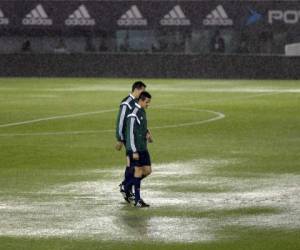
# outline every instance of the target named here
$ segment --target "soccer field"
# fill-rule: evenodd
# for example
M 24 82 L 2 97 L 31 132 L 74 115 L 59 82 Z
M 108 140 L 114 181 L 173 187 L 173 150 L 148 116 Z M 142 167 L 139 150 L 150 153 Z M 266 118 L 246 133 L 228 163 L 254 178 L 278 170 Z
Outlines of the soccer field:
M 119 103 L 129 92 L 134 79 L 60 78 L 0 78 L 0 249 L 56 250 L 61 249 L 226 249 L 234 250 L 241 249 L 300 249 L 300 81 L 228 80 L 144 79 L 147 89 L 152 95 L 152 103 L 147 111 L 148 123 L 155 142 L 148 145 L 151 154 L 153 173 L 142 182 L 142 196 L 152 207 L 144 209 L 137 209 L 126 204 L 120 195 L 118 185 L 122 179 L 125 165 L 124 152 L 117 152 L 114 148 L 115 140 L 114 127 Z

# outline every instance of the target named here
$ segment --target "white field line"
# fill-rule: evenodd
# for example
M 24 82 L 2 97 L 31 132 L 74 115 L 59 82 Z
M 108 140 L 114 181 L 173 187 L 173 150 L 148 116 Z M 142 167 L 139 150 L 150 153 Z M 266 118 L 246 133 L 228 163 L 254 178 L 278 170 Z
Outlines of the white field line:
M 118 109 L 109 109 L 107 110 L 93 111 L 78 113 L 64 115 L 60 115 L 47 117 L 24 121 L 11 123 L 4 124 L 0 124 L 0 128 L 16 126 L 27 124 L 30 124 L 39 122 L 51 120 L 55 120 L 69 118 L 98 114 L 115 111 Z M 244 99 L 253 98 L 264 96 L 277 94 L 281 94 L 277 92 L 275 93 L 265 93 L 254 95 L 244 97 L 230 98 L 236 100 L 240 99 Z M 157 106 L 153 106 L 153 108 L 169 107 L 176 106 L 176 104 L 165 104 L 163 105 Z M 180 106 L 195 105 L 200 103 L 198 102 L 193 102 L 186 102 Z M 229 100 L 227 99 L 214 99 L 212 100 L 207 101 L 209 102 L 213 102 L 223 100 Z
M 204 112 L 211 113 L 215 115 L 215 117 L 204 120 L 197 121 L 193 122 L 177 124 L 172 125 L 168 125 L 152 127 L 151 129 L 159 129 L 170 128 L 174 128 L 190 126 L 203 124 L 212 122 L 225 118 L 225 114 L 223 114 L 223 113 L 210 110 L 196 109 L 190 109 L 184 108 L 186 109 L 181 108 L 179 109 L 167 108 L 163 108 L 165 109 L 180 110 L 192 111 L 197 112 Z
M 30 120 L 18 122 L 5 124 L 0 124 L 0 128 L 16 126 L 27 124 L 37 123 L 39 122 L 52 120 L 56 120 L 61 119 L 78 117 L 92 115 L 115 111 L 118 109 L 109 109 L 107 110 L 93 111 L 87 112 L 70 114 L 66 115 L 60 115 L 47 117 Z
M 300 93 L 300 89 L 294 89 L 266 88 L 247 88 L 233 87 L 231 88 L 197 88 L 193 89 L 183 88 L 177 88 L 169 89 L 167 88 L 157 89 L 157 91 L 162 90 L 160 91 L 180 92 L 195 92 L 214 93 L 293 93 L 297 94 Z
M 203 105 L 211 103 L 221 103 L 231 101 L 235 101 L 251 99 L 256 98 L 268 96 L 278 95 L 284 93 L 276 92 L 272 92 L 268 93 L 262 93 L 253 95 L 241 96 L 235 96 L 228 98 L 221 98 L 215 99 L 215 98 L 202 101 L 204 102 L 198 101 L 199 102 L 189 101 L 185 102 L 182 106 L 191 105 Z M 161 105 L 164 106 L 172 106 L 167 104 L 168 105 Z
M 66 115 L 62 115 L 42 118 L 12 123 L 4 124 L 0 124 L 0 128 L 16 126 L 35 123 L 44 121 L 61 119 L 92 115 L 115 111 L 118 109 L 108 109 L 110 110 L 91 111 L 89 112 L 77 113 Z M 90 134 L 99 133 L 114 132 L 114 130 L 106 129 L 108 130 L 92 130 L 70 131 L 47 132 L 35 133 L 4 133 L 0 134 L 0 137 L 19 136 L 40 136 L 63 135 L 71 135 Z M 170 125 L 155 127 L 151 128 L 153 129 L 174 128 L 179 127 L 190 126 L 194 125 L 207 123 L 222 119 L 226 116 L 222 113 L 210 110 L 205 110 L 201 109 L 201 111 L 215 113 L 217 116 L 213 118 L 196 122 L 179 124 L 175 125 Z M 263 93 L 255 95 L 252 95 L 244 97 L 234 97 L 230 99 L 239 100 L 248 99 L 271 95 L 282 94 L 282 92 L 273 92 L 271 93 Z M 169 107 L 176 106 L 176 104 L 166 104 L 158 106 L 153 106 L 152 108 L 156 109 L 165 107 Z M 213 99 L 203 102 L 203 104 L 207 103 L 225 101 L 229 99 Z M 185 106 L 192 105 L 201 104 L 201 102 L 196 102 L 187 102 L 180 106 Z M 199 109 L 193 109 L 196 111 L 200 111 Z
M 237 162 L 234 160 L 201 159 L 192 161 L 153 165 L 153 174 L 142 182 L 142 197 L 151 204 L 149 216 L 138 216 L 140 212 L 132 213 L 136 209 L 123 202 L 118 190 L 118 184 L 122 177 L 123 171 L 117 169 L 103 169 L 80 172 L 85 180 L 60 185 L 56 185 L 40 191 L 22 194 L 0 195 L 0 236 L 27 237 L 49 237 L 90 238 L 99 240 L 134 241 L 195 242 L 218 241 L 220 230 L 228 226 L 249 226 L 262 229 L 300 230 L 300 176 L 291 174 L 259 174 L 255 177 L 243 177 L 221 176 L 217 175 L 217 168 Z M 190 216 L 188 212 L 209 212 L 210 216 Z M 258 214 L 242 213 L 247 209 L 258 209 Z M 231 213 L 226 215 L 226 211 L 237 211 L 235 215 Z M 262 211 L 270 209 L 270 212 L 259 212 L 259 207 Z M 204 191 L 218 189 L 224 191 Z M 69 172 L 77 176 L 78 172 Z M 95 176 L 100 177 L 96 181 Z
M 248 87 L 234 86 L 226 87 L 222 88 L 213 86 L 213 82 L 211 87 L 202 87 L 198 85 L 193 85 L 182 83 L 185 87 L 178 85 L 173 85 L 172 88 L 165 87 L 165 85 L 151 85 L 151 91 L 179 92 L 196 92 L 219 93 L 268 93 L 272 92 L 281 93 L 300 93 L 300 88 L 283 88 L 277 87 L 279 88 L 273 87 Z M 45 89 L 45 91 L 50 92 L 72 92 L 76 91 L 80 92 L 101 91 L 106 91 L 125 92 L 129 90 L 127 86 L 114 85 L 116 86 L 102 85 L 90 85 L 92 86 L 76 87 L 61 88 L 49 89 Z
M 190 126 L 203 124 L 212 122 L 225 118 L 224 114 L 219 112 L 208 110 L 198 109 L 178 108 L 180 109 L 172 108 L 164 108 L 162 109 L 179 110 L 183 110 L 197 112 L 206 112 L 215 115 L 213 118 L 192 122 L 187 123 L 169 124 L 171 125 L 157 126 L 151 127 L 151 129 L 157 129 L 174 128 Z M 116 130 L 112 129 L 108 129 L 104 130 L 88 130 L 74 131 L 70 131 L 62 132 L 64 131 L 56 132 L 51 132 L 29 133 L 6 133 L 0 134 L 0 137 L 21 136 L 40 136 L 71 135 L 89 134 L 106 133 L 113 132 Z M 82 113 L 79 115 L 89 115 L 86 113 Z M 59 119 L 64 119 L 61 115 Z M 107 110 L 104 112 L 108 112 Z M 111 110 L 114 111 L 116 110 Z M 68 117 L 63 117 L 66 118 Z

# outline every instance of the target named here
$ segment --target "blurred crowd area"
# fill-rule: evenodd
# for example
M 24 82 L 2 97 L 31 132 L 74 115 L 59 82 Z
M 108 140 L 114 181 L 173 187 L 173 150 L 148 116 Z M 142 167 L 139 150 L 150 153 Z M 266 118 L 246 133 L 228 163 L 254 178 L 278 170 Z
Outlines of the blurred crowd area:
M 68 54 L 79 53 L 163 53 L 170 54 L 174 53 L 187 54 L 208 54 L 212 53 L 235 54 L 266 54 L 279 55 L 284 54 L 285 45 L 291 43 L 300 42 L 300 34 L 287 31 L 282 31 L 278 34 L 271 31 L 263 31 L 259 33 L 246 33 L 228 28 L 225 29 L 193 30 L 188 31 L 176 30 L 119 30 L 111 32 L 107 31 L 85 34 L 83 33 L 75 36 L 65 35 L 50 35 L 34 36 L 26 35 L 22 36 L 18 35 L 2 35 L 0 38 L 0 53 L 4 54 L 25 53 L 64 53 Z

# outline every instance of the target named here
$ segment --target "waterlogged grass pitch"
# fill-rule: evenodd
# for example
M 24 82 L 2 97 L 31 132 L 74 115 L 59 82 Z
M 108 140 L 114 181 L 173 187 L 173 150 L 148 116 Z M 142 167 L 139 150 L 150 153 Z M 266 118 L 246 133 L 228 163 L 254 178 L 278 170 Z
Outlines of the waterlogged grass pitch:
M 124 154 L 114 150 L 114 126 L 118 105 L 121 99 L 127 95 L 134 79 L 120 79 L 66 78 L 62 79 L 2 78 L 0 82 L 0 249 L 204 249 L 300 249 L 300 219 L 300 81 L 168 80 L 150 79 L 144 80 L 153 98 L 147 114 L 154 141 L 149 147 L 153 164 L 153 174 L 142 183 L 142 197 L 152 206 L 148 209 L 136 209 L 124 203 L 118 189 L 125 165 Z

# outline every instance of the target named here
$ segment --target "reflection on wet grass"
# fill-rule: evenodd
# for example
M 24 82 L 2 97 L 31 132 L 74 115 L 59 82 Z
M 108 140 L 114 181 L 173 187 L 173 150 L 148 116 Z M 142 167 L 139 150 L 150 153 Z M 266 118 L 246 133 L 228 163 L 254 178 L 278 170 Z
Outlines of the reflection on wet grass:
M 125 217 L 131 219 L 137 219 L 153 217 L 153 216 L 160 217 L 168 216 L 169 217 L 187 217 L 204 218 L 208 217 L 209 218 L 232 217 L 246 216 L 253 215 L 265 215 L 278 214 L 282 212 L 282 209 L 271 207 L 252 207 L 232 209 L 220 209 L 202 210 L 204 211 L 199 210 L 195 210 L 187 207 L 186 209 L 174 209 L 170 210 L 170 207 L 164 207 L 144 209 L 136 209 L 129 206 L 124 206 L 121 211 L 125 213 Z
M 167 192 L 172 192 L 189 193 L 193 192 L 198 193 L 221 193 L 230 191 L 230 189 L 226 187 L 221 188 L 221 187 L 212 186 L 204 185 L 179 185 L 181 186 L 175 185 L 170 185 L 168 186 L 163 189 Z

